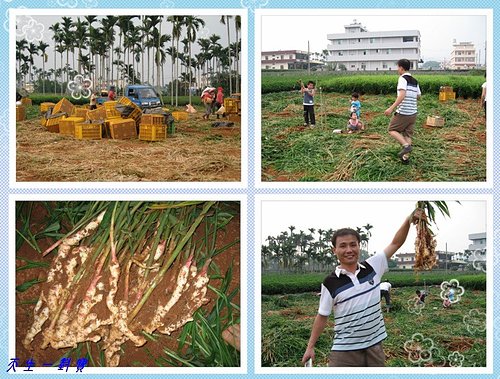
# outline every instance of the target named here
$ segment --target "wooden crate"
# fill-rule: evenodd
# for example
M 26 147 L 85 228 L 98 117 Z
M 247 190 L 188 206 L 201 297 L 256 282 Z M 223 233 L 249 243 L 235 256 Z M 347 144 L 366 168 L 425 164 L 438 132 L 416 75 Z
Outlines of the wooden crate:
M 165 119 L 164 115 L 160 114 L 142 114 L 140 123 L 146 125 L 161 125 L 165 124 Z
M 102 130 L 103 122 L 87 122 L 80 123 L 75 123 L 75 138 L 79 139 L 90 140 L 97 140 L 102 138 Z
M 21 100 L 21 104 L 25 106 L 32 106 L 32 99 L 25 97 L 24 96 Z
M 24 121 L 26 118 L 26 107 L 23 105 L 20 105 L 16 106 L 16 122 L 19 121 Z
M 80 117 L 67 117 L 59 122 L 59 133 L 62 135 L 67 135 L 74 136 L 75 134 L 75 124 L 84 122 L 85 120 L 84 118 Z
M 172 117 L 173 117 L 175 121 L 184 121 L 188 120 L 189 115 L 187 112 L 181 111 L 173 111 L 172 113 Z
M 444 126 L 445 122 L 445 120 L 443 117 L 437 116 L 428 116 L 427 118 L 426 125 L 434 127 L 440 127 Z
M 70 101 L 65 98 L 63 98 L 54 106 L 53 111 L 54 114 L 59 113 L 65 113 L 69 115 L 73 114 L 74 106 Z
M 140 125 L 139 138 L 140 140 L 149 141 L 155 141 L 162 140 L 166 139 L 166 125 L 151 124 L 149 125 L 140 123 L 142 124 Z
M 40 105 L 40 113 L 44 114 L 45 113 L 50 109 L 54 107 L 56 104 L 52 102 L 42 102 Z
M 109 129 L 110 134 L 111 138 L 116 139 L 132 139 L 137 137 L 137 133 L 135 120 L 131 119 L 126 119 L 118 118 L 116 119 L 107 120 L 106 124 Z
M 88 119 L 88 109 L 84 108 L 75 107 L 74 110 L 74 114 L 73 112 L 72 116 L 77 117 L 83 117 L 85 120 Z

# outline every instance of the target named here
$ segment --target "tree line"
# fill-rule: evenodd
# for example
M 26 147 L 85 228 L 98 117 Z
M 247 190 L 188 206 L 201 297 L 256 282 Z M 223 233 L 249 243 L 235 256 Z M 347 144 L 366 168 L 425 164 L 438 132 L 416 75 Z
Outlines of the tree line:
M 149 84 L 162 89 L 168 87 L 172 105 L 178 105 L 177 99 L 181 92 L 188 96 L 191 103 L 191 86 L 200 87 L 206 85 L 221 85 L 231 93 L 240 93 L 240 65 L 241 41 L 239 37 L 241 26 L 241 16 L 221 15 L 219 21 L 226 26 L 228 46 L 221 45 L 221 36 L 213 34 L 205 38 L 199 38 L 197 34 L 201 28 L 205 26 L 205 20 L 197 16 L 112 16 L 100 17 L 91 15 L 75 18 L 64 16 L 48 28 L 52 32 L 53 50 L 53 67 L 45 68 L 49 53 L 47 41 L 32 42 L 22 39 L 16 41 L 16 66 L 18 83 L 25 86 L 28 82 L 38 84 L 38 92 L 50 92 L 64 94 L 67 84 L 78 73 L 90 78 L 94 88 L 98 89 L 121 84 Z M 171 82 L 166 83 L 165 75 L 167 63 L 170 63 Z M 41 56 L 42 68 L 37 68 L 34 64 L 34 56 Z M 193 44 L 197 44 L 200 50 L 199 54 L 193 54 Z M 170 27 L 170 34 L 164 33 L 165 24 Z M 231 41 L 231 28 L 235 33 L 235 41 Z
M 338 260 L 331 250 L 332 246 L 332 237 L 335 231 L 331 229 L 326 230 L 313 228 L 308 228 L 308 233 L 302 230 L 296 231 L 296 226 L 289 226 L 288 230 L 282 231 L 278 236 L 269 236 L 265 239 L 267 243 L 262 245 L 261 250 L 261 266 L 263 271 L 306 272 L 315 272 L 331 271 L 334 266 L 338 264 Z M 368 223 L 361 227 L 354 228 L 360 235 L 360 261 L 365 260 L 368 256 L 369 240 L 372 234 L 370 230 L 374 227 Z

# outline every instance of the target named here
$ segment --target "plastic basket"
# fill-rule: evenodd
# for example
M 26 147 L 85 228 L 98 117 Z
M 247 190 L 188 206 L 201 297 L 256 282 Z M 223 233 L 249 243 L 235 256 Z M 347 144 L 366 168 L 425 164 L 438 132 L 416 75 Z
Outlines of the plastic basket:
M 32 106 L 32 99 L 25 97 L 21 99 L 21 104 L 27 106 Z
M 59 123 L 67 117 L 63 115 L 60 115 L 60 116 L 48 118 L 45 122 L 45 126 L 49 132 L 55 133 L 59 133 Z
M 104 106 L 106 110 L 112 109 L 114 110 L 116 106 L 117 102 L 118 101 L 107 101 L 103 103 Z
M 188 113 L 183 111 L 173 111 L 172 113 L 172 117 L 176 120 L 174 121 L 184 121 L 188 120 Z
M 26 109 L 24 105 L 19 105 L 21 106 L 16 106 L 16 122 L 19 121 L 24 121 L 26 118 Z
M 106 119 L 119 118 L 121 118 L 121 114 L 115 109 L 106 109 L 105 111 L 106 115 Z
M 96 121 L 104 121 L 106 118 L 106 111 L 105 107 L 98 107 L 94 110 L 88 111 L 87 116 L 89 120 Z
M 238 101 L 237 99 L 229 98 L 225 98 L 224 101 L 224 106 L 227 114 L 228 113 L 238 113 Z
M 142 124 L 147 125 L 161 125 L 165 124 L 165 119 L 164 115 L 160 114 L 143 114 L 140 121 L 142 126 Z
M 102 138 L 102 122 L 97 122 L 95 123 L 79 123 L 75 124 L 75 138 L 79 139 L 92 140 L 97 140 Z
M 156 124 L 152 125 L 145 124 L 141 124 L 140 126 L 139 139 L 146 141 L 155 141 L 162 140 L 166 139 L 166 125 L 160 125 Z
M 40 113 L 44 114 L 45 113 L 50 109 L 54 107 L 56 104 L 52 102 L 42 102 L 40 105 Z
M 63 98 L 54 106 L 53 111 L 54 114 L 59 113 L 65 113 L 70 116 L 73 112 L 74 106 L 70 101 L 65 98 Z
M 109 129 L 110 134 L 111 138 L 116 139 L 131 139 L 137 137 L 137 133 L 135 120 L 131 119 L 126 119 L 118 118 L 116 119 L 107 120 L 106 124 Z
M 80 117 L 69 117 L 64 119 L 59 122 L 59 133 L 62 135 L 67 135 L 74 136 L 75 134 L 75 124 L 78 123 L 85 121 L 85 119 Z
M 79 108 L 75 107 L 74 112 L 72 116 L 77 117 L 82 117 L 85 119 L 89 118 L 88 117 L 88 109 L 84 108 Z

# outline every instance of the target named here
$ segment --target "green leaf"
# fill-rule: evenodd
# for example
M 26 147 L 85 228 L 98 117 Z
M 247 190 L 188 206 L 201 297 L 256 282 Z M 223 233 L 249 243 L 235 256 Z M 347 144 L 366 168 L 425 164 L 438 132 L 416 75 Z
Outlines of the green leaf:
M 30 288 L 35 285 L 47 281 L 44 279 L 32 279 L 18 286 L 16 286 L 16 291 L 19 292 L 24 292 Z

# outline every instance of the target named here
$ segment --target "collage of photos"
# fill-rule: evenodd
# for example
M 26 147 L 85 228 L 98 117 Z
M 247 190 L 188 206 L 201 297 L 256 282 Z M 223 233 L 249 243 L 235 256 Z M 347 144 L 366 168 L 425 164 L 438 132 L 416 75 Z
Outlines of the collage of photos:
M 83 0 L 73 7 L 33 9 L 0 3 L 7 10 L 8 68 L 9 101 L 8 160 L 8 180 L 4 185 L 8 222 L 5 300 L 5 344 L 3 348 L 6 374 L 186 375 L 258 377 L 319 376 L 369 374 L 494 374 L 494 351 L 499 338 L 494 329 L 494 238 L 497 234 L 494 216 L 493 65 L 493 5 L 482 9 L 349 9 L 325 5 L 324 9 L 290 9 L 279 0 L 264 3 L 230 0 L 225 8 L 201 7 L 189 0 L 185 8 L 169 0 L 153 8 L 128 8 L 128 0 L 119 8 L 82 7 Z

